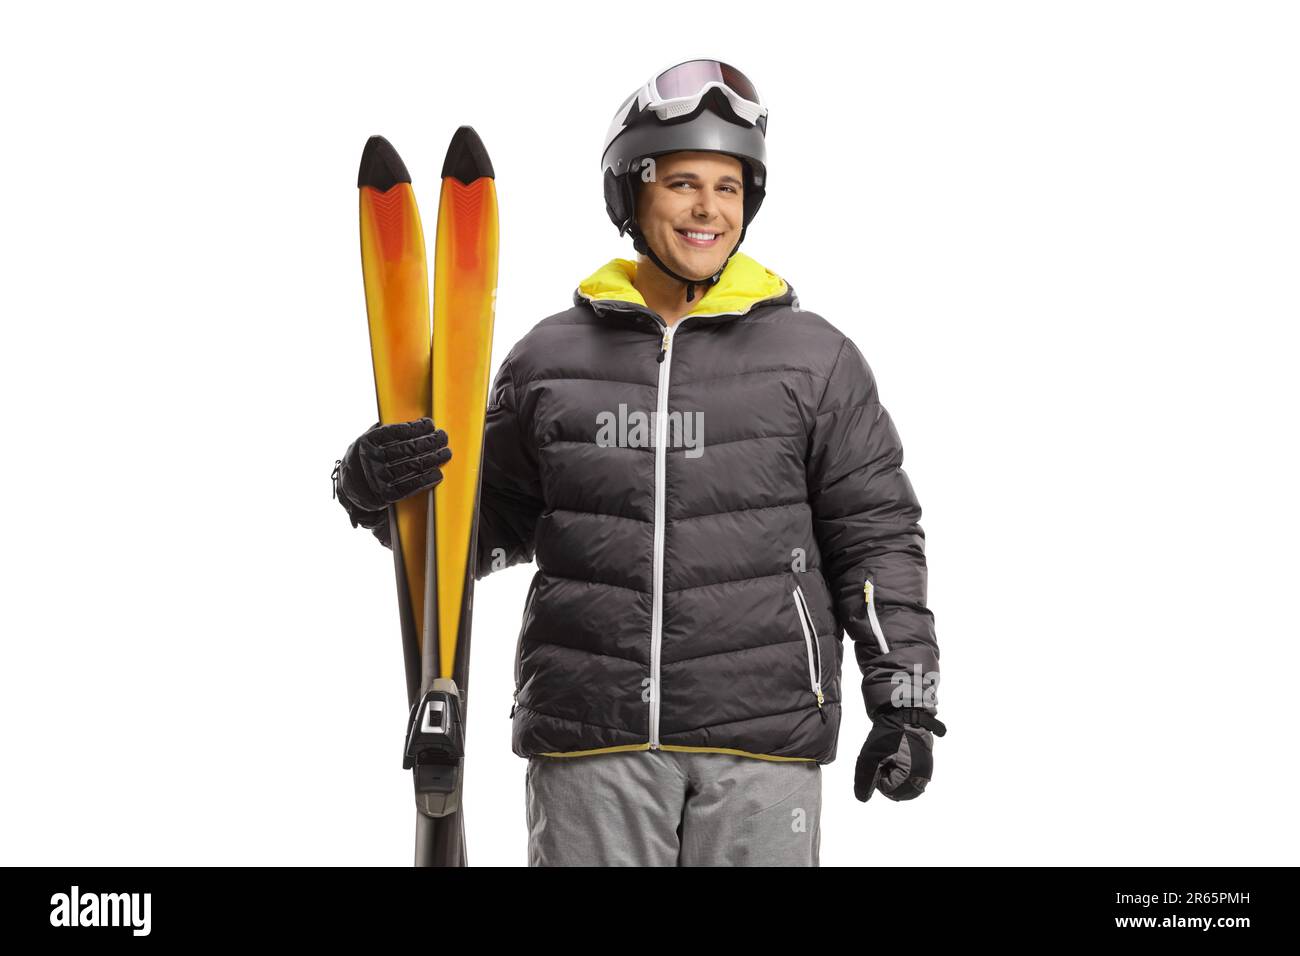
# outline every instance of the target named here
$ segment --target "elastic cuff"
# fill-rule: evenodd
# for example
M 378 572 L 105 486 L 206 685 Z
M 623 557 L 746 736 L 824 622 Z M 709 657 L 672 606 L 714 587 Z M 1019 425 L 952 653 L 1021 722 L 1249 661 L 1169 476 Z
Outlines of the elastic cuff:
M 937 717 L 933 711 L 918 706 L 900 707 L 888 706 L 878 710 L 871 717 L 873 722 L 881 718 L 897 720 L 906 725 L 918 726 L 931 731 L 937 736 L 943 736 L 946 732 L 946 727 Z

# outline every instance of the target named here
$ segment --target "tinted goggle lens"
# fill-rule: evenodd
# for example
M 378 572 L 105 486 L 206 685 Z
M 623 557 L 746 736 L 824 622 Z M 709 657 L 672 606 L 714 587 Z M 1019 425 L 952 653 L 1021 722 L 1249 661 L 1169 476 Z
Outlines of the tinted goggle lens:
M 743 73 L 731 66 L 714 60 L 693 60 L 675 66 L 661 73 L 655 80 L 655 87 L 660 97 L 666 99 L 694 96 L 707 83 L 720 81 L 745 99 L 755 103 L 759 102 L 758 94 L 754 86 Z

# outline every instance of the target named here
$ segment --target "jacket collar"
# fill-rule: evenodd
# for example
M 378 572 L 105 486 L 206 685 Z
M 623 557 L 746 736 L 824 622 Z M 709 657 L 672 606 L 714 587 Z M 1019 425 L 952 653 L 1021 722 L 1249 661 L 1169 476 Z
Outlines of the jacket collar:
M 701 319 L 716 320 L 741 316 L 760 304 L 786 304 L 794 299 L 793 289 L 786 281 L 743 253 L 737 252 L 729 260 L 718 282 L 696 301 L 687 316 Z M 588 304 L 599 315 L 608 310 L 640 312 L 654 316 L 640 293 L 633 284 L 638 264 L 629 259 L 615 258 L 583 280 L 574 292 L 574 305 Z

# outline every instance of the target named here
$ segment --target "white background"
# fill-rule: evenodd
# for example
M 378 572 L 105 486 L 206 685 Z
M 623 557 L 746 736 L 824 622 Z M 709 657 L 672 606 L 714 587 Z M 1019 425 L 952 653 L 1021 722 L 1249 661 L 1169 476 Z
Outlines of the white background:
M 480 132 L 498 172 L 502 245 L 494 365 L 537 320 L 568 307 L 577 281 L 631 247 L 605 218 L 598 164 L 603 135 L 618 104 L 653 72 L 695 55 L 728 59 L 754 78 L 770 107 L 768 197 L 743 247 L 862 347 L 905 443 L 907 470 L 922 503 L 943 676 L 934 784 L 912 803 L 853 800 L 852 765 L 867 730 L 850 653 L 838 760 L 824 768 L 822 864 L 1296 864 L 1296 388 L 1300 39 L 1294 7 L 1270 3 L 576 4 L 485 8 L 462 17 L 426 5 L 368 4 L 17 5 L 0 24 L 3 370 L 3 657 L 0 668 L 0 862 L 12 864 L 410 864 L 415 811 L 400 756 L 406 709 L 390 555 L 330 500 L 328 473 L 351 439 L 375 419 L 358 248 L 356 166 L 367 136 L 382 132 L 404 155 L 428 220 L 445 146 L 460 123 Z M 510 753 L 511 665 L 530 568 L 515 567 L 478 583 L 467 804 L 470 858 L 475 865 L 525 863 L 524 761 Z

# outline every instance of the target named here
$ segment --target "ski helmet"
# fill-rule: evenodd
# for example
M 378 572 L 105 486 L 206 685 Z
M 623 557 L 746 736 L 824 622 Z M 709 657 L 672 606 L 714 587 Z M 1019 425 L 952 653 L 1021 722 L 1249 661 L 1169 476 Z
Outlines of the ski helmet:
M 714 285 L 741 243 L 764 198 L 766 175 L 765 136 L 768 112 L 752 82 L 735 68 L 710 58 L 682 62 L 654 76 L 622 103 L 605 137 L 602 165 L 607 212 L 620 234 L 630 233 L 637 251 L 648 256 L 665 273 L 687 285 L 687 302 L 693 301 L 695 285 Z M 741 234 L 723 266 L 709 278 L 694 279 L 674 273 L 652 250 L 636 220 L 635 179 L 641 175 L 647 159 L 677 151 L 703 151 L 724 153 L 740 160 L 744 172 L 743 223 Z

